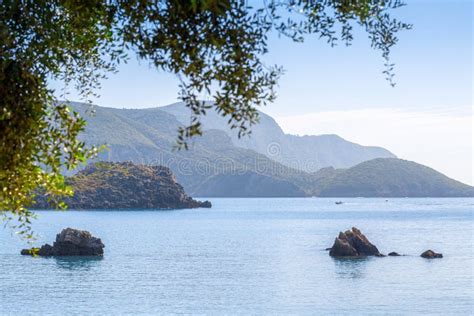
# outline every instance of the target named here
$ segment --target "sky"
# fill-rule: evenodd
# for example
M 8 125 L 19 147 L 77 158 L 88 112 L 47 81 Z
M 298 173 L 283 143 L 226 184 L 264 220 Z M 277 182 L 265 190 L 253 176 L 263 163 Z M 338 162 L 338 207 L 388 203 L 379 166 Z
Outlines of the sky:
M 269 46 L 270 53 L 263 58 L 269 64 L 277 64 L 284 67 L 285 73 L 279 82 L 276 101 L 261 110 L 275 118 L 285 132 L 301 135 L 337 134 L 348 140 L 364 145 L 373 145 L 385 147 L 401 158 L 424 164 L 465 183 L 474 184 L 473 167 L 473 39 L 472 34 L 473 4 L 472 0 L 405 0 L 408 5 L 393 12 L 396 17 L 413 25 L 413 29 L 399 34 L 399 42 L 392 51 L 392 59 L 396 64 L 396 87 L 392 88 L 383 77 L 383 62 L 380 53 L 372 49 L 365 33 L 356 30 L 354 43 L 349 47 L 342 45 L 332 48 L 323 41 L 309 36 L 302 45 L 274 35 L 270 37 Z M 122 108 L 146 108 L 166 105 L 178 101 L 178 80 L 172 75 L 151 69 L 146 62 L 140 63 L 132 59 L 128 64 L 120 67 L 119 72 L 103 82 L 99 98 L 93 101 L 98 105 Z M 55 83 L 52 88 L 59 88 L 61 84 Z M 74 99 L 75 93 L 71 91 L 70 99 Z

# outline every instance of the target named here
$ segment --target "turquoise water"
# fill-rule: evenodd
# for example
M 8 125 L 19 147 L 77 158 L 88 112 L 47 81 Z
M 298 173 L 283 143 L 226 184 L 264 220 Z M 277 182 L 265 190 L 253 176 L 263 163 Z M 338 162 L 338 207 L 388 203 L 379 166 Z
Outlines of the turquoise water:
M 473 215 L 474 199 L 386 199 L 343 199 L 344 205 L 334 205 L 335 199 L 283 199 L 212 199 L 213 209 L 162 211 L 78 211 L 58 212 L 42 211 L 33 226 L 40 237 L 38 244 L 53 241 L 56 233 L 67 226 L 88 230 L 103 240 L 106 246 L 104 259 L 96 260 L 61 258 L 35 258 L 22 256 L 18 253 L 25 245 L 7 229 L 0 229 L 0 315 L 47 314 L 256 314 L 411 314 L 468 315 L 473 313 L 474 301 L 473 264 Z M 402 257 L 371 258 L 362 260 L 333 260 L 323 248 L 330 247 L 338 232 L 356 225 L 384 253 L 395 251 L 409 255 Z M 418 257 L 426 248 L 444 253 L 444 259 L 428 260 Z

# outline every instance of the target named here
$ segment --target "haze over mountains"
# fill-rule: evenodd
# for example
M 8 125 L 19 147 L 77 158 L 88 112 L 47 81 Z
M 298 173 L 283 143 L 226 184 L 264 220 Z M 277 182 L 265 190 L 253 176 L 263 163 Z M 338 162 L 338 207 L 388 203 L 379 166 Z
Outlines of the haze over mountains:
M 178 127 L 189 122 L 189 110 L 180 103 L 158 108 L 142 109 L 119 109 L 94 106 L 95 115 L 90 116 L 90 106 L 79 103 L 71 103 L 72 107 L 83 115 L 89 123 L 82 137 L 88 144 L 107 144 L 109 149 L 100 154 L 99 160 L 118 161 L 132 161 L 136 163 L 167 166 L 174 172 L 178 181 L 191 196 L 222 197 L 344 196 L 474 196 L 474 188 L 451 179 L 427 167 L 398 159 L 391 153 L 383 148 L 362 146 L 345 140 L 336 135 L 306 136 L 301 137 L 285 134 L 271 117 L 262 113 L 260 123 L 253 128 L 251 137 L 237 138 L 236 131 L 229 130 L 224 119 L 211 111 L 203 118 L 204 136 L 193 139 L 190 150 L 174 150 Z
M 272 117 L 260 112 L 260 122 L 252 127 L 252 134 L 248 137 L 238 138 L 237 131 L 229 129 L 226 124 L 227 120 L 211 109 L 202 119 L 204 129 L 216 129 L 225 132 L 231 139 L 235 146 L 253 150 L 285 165 L 307 172 L 313 172 L 325 167 L 344 168 L 351 167 L 361 162 L 376 158 L 395 158 L 394 154 L 385 149 L 380 147 L 362 146 L 348 141 L 336 135 L 300 136 L 285 134 L 281 128 Z M 182 124 L 189 122 L 189 112 L 182 103 L 177 103 L 162 107 L 158 109 L 173 115 Z

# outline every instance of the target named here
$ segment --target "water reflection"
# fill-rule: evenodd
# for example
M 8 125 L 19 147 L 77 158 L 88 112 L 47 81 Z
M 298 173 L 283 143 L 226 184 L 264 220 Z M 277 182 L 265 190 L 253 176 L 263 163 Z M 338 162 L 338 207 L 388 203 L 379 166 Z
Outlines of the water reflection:
M 82 270 L 87 271 L 99 265 L 103 258 L 102 256 L 67 256 L 63 257 L 55 257 L 56 265 L 60 268 L 67 270 Z
M 370 259 L 366 257 L 356 258 L 336 258 L 332 257 L 333 261 L 335 264 L 335 270 L 336 274 L 339 278 L 350 279 L 359 279 L 365 277 L 365 271 L 367 264 Z

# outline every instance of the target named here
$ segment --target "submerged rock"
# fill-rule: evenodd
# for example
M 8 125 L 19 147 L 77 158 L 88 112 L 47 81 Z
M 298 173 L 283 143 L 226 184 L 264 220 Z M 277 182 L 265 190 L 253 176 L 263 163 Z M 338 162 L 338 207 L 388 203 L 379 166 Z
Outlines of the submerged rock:
M 40 248 L 23 249 L 21 252 L 22 255 L 41 256 L 102 256 L 104 252 L 103 249 L 105 246 L 100 239 L 92 236 L 89 232 L 70 228 L 62 229 L 61 234 L 57 234 L 56 239 L 52 246 L 47 243 Z
M 212 206 L 211 202 L 207 200 L 205 201 L 199 203 L 201 203 L 200 206 L 202 208 L 211 208 Z
M 376 246 L 369 242 L 365 235 L 362 234 L 361 231 L 354 227 L 352 229 L 345 232 L 340 232 L 339 236 L 336 238 L 334 243 L 330 250 L 329 255 L 335 257 L 347 257 L 370 256 L 383 256 L 378 250 Z
M 395 252 L 392 252 L 388 253 L 388 256 L 403 256 L 399 254 L 400 253 Z
M 426 250 L 428 251 L 423 252 L 420 256 L 424 258 L 430 259 L 439 258 L 443 258 L 443 255 L 441 253 L 437 253 L 431 250 Z

